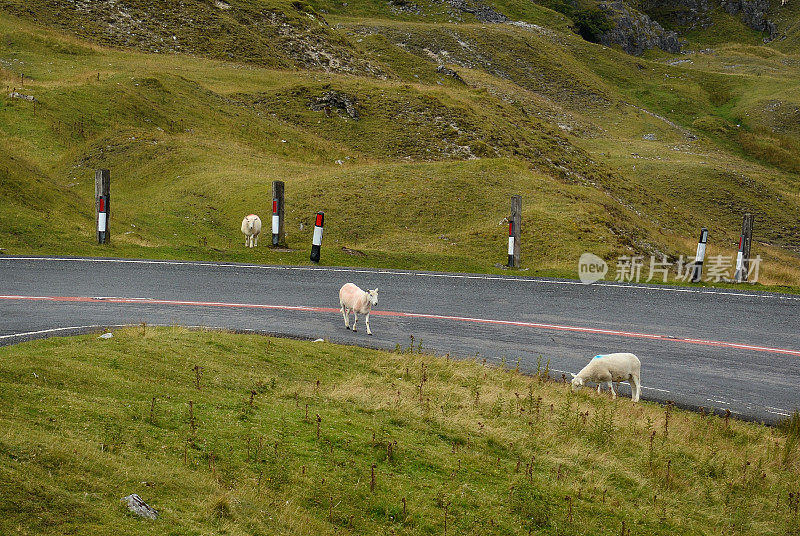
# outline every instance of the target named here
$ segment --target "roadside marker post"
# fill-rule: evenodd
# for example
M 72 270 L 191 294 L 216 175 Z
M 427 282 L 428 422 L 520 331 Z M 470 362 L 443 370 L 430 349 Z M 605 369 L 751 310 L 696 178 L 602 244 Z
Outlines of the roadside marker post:
M 521 206 L 522 200 L 520 195 L 515 195 L 511 197 L 511 215 L 509 219 L 508 259 L 508 268 L 520 268 L 520 235 L 521 213 Z
M 514 267 L 514 248 L 515 244 L 514 233 L 514 222 L 510 220 L 509 225 L 508 248 L 508 267 Z
M 700 237 L 697 248 L 695 260 L 693 264 L 691 281 L 695 283 L 700 282 L 702 278 L 702 270 L 708 236 L 708 228 L 702 228 Z
M 277 246 L 279 242 L 279 238 L 280 220 L 278 213 L 278 199 L 273 197 L 272 208 L 272 245 Z
M 284 220 L 285 213 L 284 206 L 284 181 L 273 181 L 272 186 L 272 198 L 273 202 L 272 221 L 272 247 L 286 247 Z
M 736 269 L 734 277 L 734 282 L 745 282 L 748 280 L 749 266 L 750 248 L 752 240 L 753 216 L 751 213 L 746 213 L 743 218 L 742 231 L 740 237 L 736 263 Z
M 95 205 L 97 228 L 97 240 L 98 244 L 106 244 L 110 242 L 109 220 L 110 212 L 110 171 L 107 169 L 97 169 L 95 176 Z
M 317 212 L 312 240 L 312 248 L 310 258 L 312 262 L 318 263 L 320 259 L 320 249 L 323 235 L 324 217 L 324 212 Z

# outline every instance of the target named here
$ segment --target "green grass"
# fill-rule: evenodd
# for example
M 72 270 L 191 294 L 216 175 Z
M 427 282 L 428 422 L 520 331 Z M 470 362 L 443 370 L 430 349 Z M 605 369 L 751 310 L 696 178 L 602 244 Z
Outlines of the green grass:
M 206 534 L 443 534 L 445 521 L 450 534 L 619 534 L 624 523 L 632 534 L 796 534 L 800 527 L 794 498 L 800 469 L 796 422 L 778 429 L 622 399 L 615 401 L 590 389 L 572 393 L 566 385 L 515 372 L 515 355 L 496 367 L 421 353 L 422 343 L 393 352 L 254 336 L 142 326 L 115 331 L 110 341 L 92 335 L 47 340 L 0 348 L 0 532 L 20 534 Z M 119 499 L 135 492 L 161 513 L 157 522 L 141 520 L 126 511 Z M 547 356 L 542 357 L 540 373 L 547 367 Z
M 698 228 L 708 226 L 719 254 L 734 255 L 743 211 L 756 213 L 754 251 L 765 259 L 761 282 L 771 285 L 800 286 L 797 215 L 800 211 L 796 116 L 799 72 L 796 53 L 742 41 L 684 57 L 692 62 L 670 67 L 671 56 L 632 57 L 585 42 L 567 30 L 564 17 L 543 7 L 506 1 L 501 7 L 517 18 L 549 27 L 541 30 L 398 14 L 363 1 L 346 6 L 297 4 L 234 2 L 230 11 L 199 3 L 190 14 L 209 24 L 209 39 L 199 40 L 193 27 L 175 23 L 188 14 L 170 10 L 165 28 L 144 28 L 134 49 L 102 47 L 87 40 L 124 45 L 92 25 L 74 29 L 85 16 L 73 10 L 60 19 L 51 5 L 39 2 L 39 22 L 30 22 L 21 3 L 6 1 L 0 19 L 0 84 L 37 96 L 37 104 L 5 96 L 0 101 L 0 248 L 11 254 L 99 255 L 306 263 L 311 219 L 318 209 L 327 212 L 323 263 L 490 272 L 505 261 L 505 224 L 511 194 L 523 195 L 522 264 L 530 273 L 574 276 L 579 254 L 589 250 L 613 262 L 619 255 L 693 255 Z M 297 252 L 245 251 L 238 228 L 243 215 L 256 211 L 267 222 L 272 180 L 286 181 L 288 243 Z M 292 30 L 284 37 L 325 51 L 341 64 L 308 64 L 308 55 L 289 58 L 284 41 L 225 31 L 254 17 L 263 22 L 262 8 L 283 14 Z M 112 246 L 94 246 L 93 175 L 97 167 L 112 169 Z M 355 122 L 340 110 L 313 111 L 308 106 L 330 89 L 353 96 L 361 118 Z M 189 56 L 147 41 L 154 32 L 186 45 Z M 464 83 L 435 71 L 438 60 L 457 71 Z M 364 257 L 349 256 L 342 248 L 366 252 Z M 328 17 L 329 26 L 313 23 L 317 15 Z M 77 38 L 41 24 L 75 31 Z M 57 215 L 58 225 L 39 230 Z M 153 6 L 142 1 L 137 14 Z M 700 138 L 687 140 L 685 128 Z

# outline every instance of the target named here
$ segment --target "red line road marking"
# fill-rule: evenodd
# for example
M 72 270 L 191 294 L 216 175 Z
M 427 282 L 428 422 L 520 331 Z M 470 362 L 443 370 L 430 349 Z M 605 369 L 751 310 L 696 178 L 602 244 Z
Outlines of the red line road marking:
M 539 329 L 574 332 L 674 342 L 785 354 L 800 357 L 800 350 L 795 350 L 721 341 L 678 337 L 663 335 L 575 326 L 516 321 L 406 312 L 382 311 L 372 311 L 372 315 L 412 318 L 420 318 L 524 327 Z M 338 308 L 308 306 L 300 306 L 214 302 L 137 298 L 104 297 L 56 296 L 34 296 L 0 295 L 0 300 L 48 301 L 63 302 L 108 303 L 161 305 L 182 305 L 189 306 L 243 308 L 331 313 L 340 312 Z

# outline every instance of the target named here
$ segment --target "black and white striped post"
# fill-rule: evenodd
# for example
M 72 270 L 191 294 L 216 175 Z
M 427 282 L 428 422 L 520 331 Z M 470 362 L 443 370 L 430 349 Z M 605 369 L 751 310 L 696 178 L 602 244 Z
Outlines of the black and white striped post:
M 520 268 L 520 235 L 521 213 L 521 195 L 515 195 L 511 197 L 511 214 L 509 220 L 508 262 L 508 268 Z
M 110 242 L 109 222 L 110 208 L 110 171 L 107 169 L 97 169 L 95 177 L 95 193 L 97 232 L 97 238 L 98 244 L 106 244 Z
M 272 247 L 286 247 L 284 220 L 284 181 L 273 181 L 272 186 L 273 209 L 272 218 Z
M 318 263 L 320 259 L 320 250 L 323 234 L 324 216 L 324 212 L 317 212 L 312 240 L 312 248 L 310 258 L 312 262 Z
M 697 248 L 695 260 L 693 264 L 691 281 L 696 283 L 701 281 L 702 277 L 702 270 L 708 236 L 708 228 L 702 228 L 700 237 Z
M 278 211 L 278 199 L 273 197 L 272 208 L 272 218 L 271 222 L 272 226 L 272 245 L 277 246 L 279 242 L 279 233 L 280 221 Z
M 515 244 L 514 231 L 514 222 L 512 219 L 509 223 L 508 248 L 508 267 L 514 267 L 514 248 Z
M 743 246 L 744 236 L 740 234 L 740 238 L 737 253 L 734 278 L 734 282 L 742 282 L 743 260 Z
M 740 237 L 734 279 L 735 282 L 744 282 L 748 281 L 750 248 L 752 237 L 753 217 L 751 213 L 744 214 L 742 230 Z

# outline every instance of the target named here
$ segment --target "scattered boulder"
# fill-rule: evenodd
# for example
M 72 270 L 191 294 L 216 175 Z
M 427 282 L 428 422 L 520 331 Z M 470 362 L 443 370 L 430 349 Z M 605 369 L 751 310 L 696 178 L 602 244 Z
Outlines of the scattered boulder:
M 125 503 L 131 511 L 140 516 L 150 519 L 155 520 L 159 515 L 157 511 L 148 505 L 136 494 L 132 494 L 120 500 Z
M 342 111 L 355 120 L 359 120 L 359 114 L 356 108 L 356 99 L 344 93 L 333 90 L 329 90 L 322 96 L 317 98 L 314 102 L 309 105 L 310 109 L 316 111 L 325 111 L 329 113 L 331 109 L 336 109 Z
M 465 81 L 463 80 L 457 72 L 443 65 L 439 65 L 436 70 L 436 72 L 452 78 L 458 82 L 466 85 Z
M 34 97 L 35 96 L 22 94 L 16 91 L 12 91 L 9 95 L 10 98 L 14 98 L 21 99 L 33 102 L 35 102 L 38 100 Z
M 409 0 L 388 0 L 388 3 L 392 10 L 397 13 L 406 13 L 411 14 L 418 15 L 422 14 L 422 10 L 419 5 Z
M 364 252 L 356 249 L 352 249 L 344 246 L 342 246 L 341 250 L 342 248 L 343 253 L 354 256 L 363 257 L 367 256 Z

